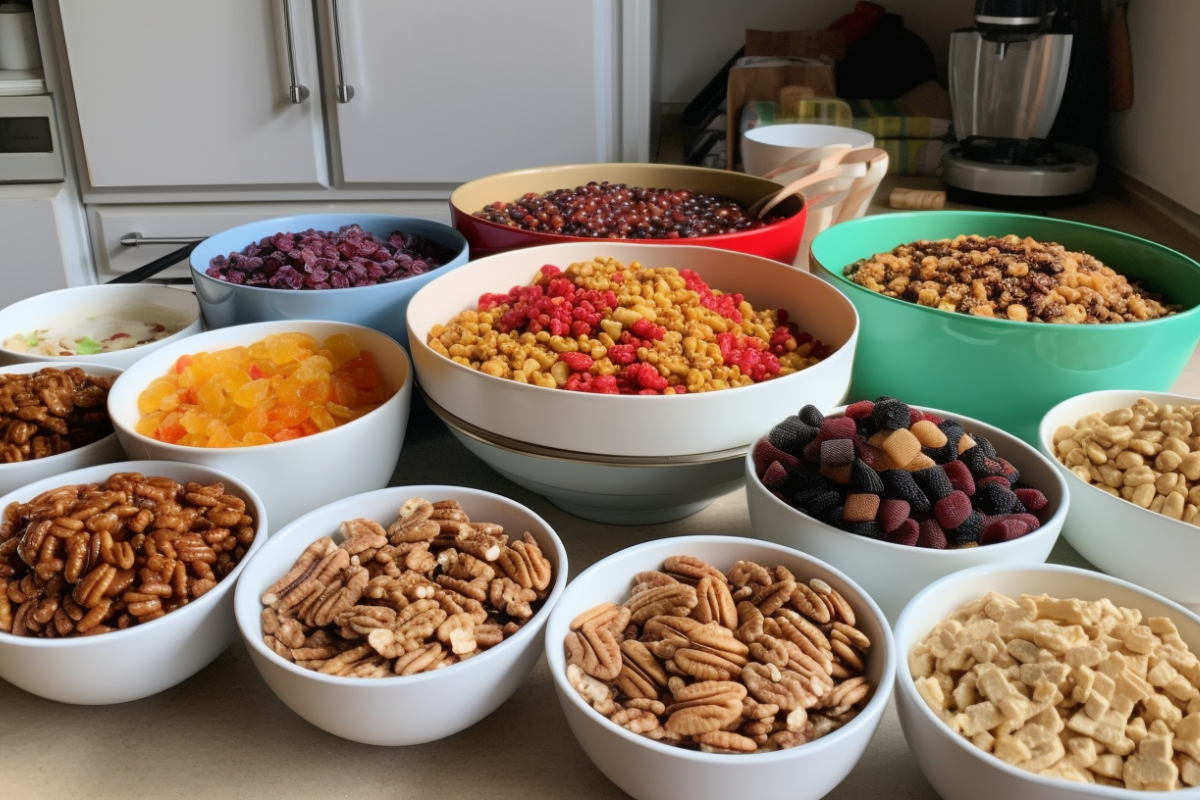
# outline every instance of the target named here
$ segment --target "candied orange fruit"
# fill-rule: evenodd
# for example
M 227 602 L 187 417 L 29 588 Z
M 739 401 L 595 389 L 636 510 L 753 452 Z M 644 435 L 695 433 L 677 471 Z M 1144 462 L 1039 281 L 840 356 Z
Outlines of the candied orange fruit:
M 336 334 L 321 342 L 305 333 L 274 334 L 256 344 L 181 356 L 166 375 L 155 379 L 137 398 L 141 417 L 135 428 L 140 433 L 165 442 L 198 447 L 227 447 L 252 446 L 295 439 L 330 429 L 374 410 L 392 396 L 371 353 L 360 349 L 350 334 Z

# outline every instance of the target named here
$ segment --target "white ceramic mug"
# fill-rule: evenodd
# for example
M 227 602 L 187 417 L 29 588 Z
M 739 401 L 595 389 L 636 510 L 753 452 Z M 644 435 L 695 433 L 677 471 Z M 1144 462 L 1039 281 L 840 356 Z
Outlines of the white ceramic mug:
M 845 126 L 797 123 L 763 126 L 748 130 L 742 135 L 741 150 L 744 171 L 749 174 L 763 176 L 790 161 L 821 161 L 825 147 L 848 146 L 852 149 L 870 148 L 874 146 L 874 137 L 869 133 Z

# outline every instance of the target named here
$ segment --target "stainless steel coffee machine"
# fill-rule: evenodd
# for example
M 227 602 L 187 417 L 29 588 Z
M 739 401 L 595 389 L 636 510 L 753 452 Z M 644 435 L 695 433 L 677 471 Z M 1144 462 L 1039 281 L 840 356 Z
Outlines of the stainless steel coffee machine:
M 1094 151 L 1078 145 L 1052 141 L 1049 137 L 1067 84 L 1074 35 L 1069 20 L 1055 0 L 975 0 L 975 26 L 952 32 L 949 53 L 949 90 L 956 143 L 942 160 L 942 179 L 949 187 L 988 196 L 1007 198 L 1060 198 L 1087 192 L 1095 181 L 1097 161 Z

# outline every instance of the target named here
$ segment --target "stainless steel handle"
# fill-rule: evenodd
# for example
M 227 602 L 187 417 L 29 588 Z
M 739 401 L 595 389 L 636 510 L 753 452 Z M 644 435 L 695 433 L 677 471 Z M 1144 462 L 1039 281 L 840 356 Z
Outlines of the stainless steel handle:
M 182 245 L 196 243 L 204 240 L 205 237 L 146 237 L 138 232 L 131 232 L 120 239 L 119 243 L 124 246 L 135 247 L 142 245 L 163 245 L 175 244 Z
M 299 83 L 295 51 L 292 17 L 290 5 L 290 0 L 282 0 L 286 46 L 287 50 L 290 86 L 289 84 L 288 96 L 291 103 L 299 104 L 305 101 L 309 96 L 309 89 Z
M 339 0 L 332 0 L 333 26 L 337 71 L 336 76 L 337 83 L 336 88 L 336 95 L 338 103 L 349 103 L 354 95 L 354 88 L 346 82 L 346 75 L 341 34 L 340 5 Z

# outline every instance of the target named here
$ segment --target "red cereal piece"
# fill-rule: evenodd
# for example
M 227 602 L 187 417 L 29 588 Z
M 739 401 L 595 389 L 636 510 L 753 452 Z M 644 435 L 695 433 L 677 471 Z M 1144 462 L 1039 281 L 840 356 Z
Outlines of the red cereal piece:
M 1048 498 L 1040 490 L 1032 488 L 1022 488 L 1013 490 L 1014 492 L 1025 508 L 1031 513 L 1036 514 L 1042 511 L 1048 504 Z
M 915 520 L 908 518 L 903 521 L 894 531 L 887 535 L 886 540 L 889 542 L 906 546 L 917 546 L 920 535 L 920 529 L 919 525 Z
M 905 500 L 888 498 L 883 500 L 880 504 L 879 512 L 876 519 L 884 533 L 889 535 L 895 531 L 911 516 L 911 505 Z
M 800 466 L 800 459 L 775 447 L 764 437 L 756 443 L 752 452 L 752 458 L 755 465 L 756 475 L 761 477 L 772 462 L 780 462 L 789 472 L 799 470 Z
M 915 546 L 942 550 L 947 548 L 947 538 L 945 532 L 939 524 L 936 519 L 930 518 L 919 522 L 919 536 Z
M 559 354 L 558 358 L 565 363 L 572 372 L 586 372 L 593 366 L 594 361 L 590 355 L 575 351 L 577 352 L 564 352 Z
M 942 464 L 943 470 L 949 479 L 953 488 L 964 493 L 969 496 L 974 494 L 976 487 L 975 481 L 968 467 L 960 461 L 955 460 Z
M 770 464 L 764 472 L 761 478 L 763 485 L 770 490 L 775 491 L 782 491 L 788 482 L 789 474 L 787 469 L 780 462 L 776 461 Z
M 825 419 L 820 426 L 818 440 L 823 441 L 830 439 L 853 439 L 857 432 L 857 425 L 854 419 L 846 417 L 831 417 Z
M 869 400 L 862 400 L 847 406 L 844 413 L 846 417 L 857 420 L 871 417 L 874 407 L 874 402 Z
M 958 527 L 967 519 L 972 509 L 971 501 L 967 494 L 959 490 L 954 491 L 934 504 L 934 514 L 940 526 L 944 529 L 953 529 Z

